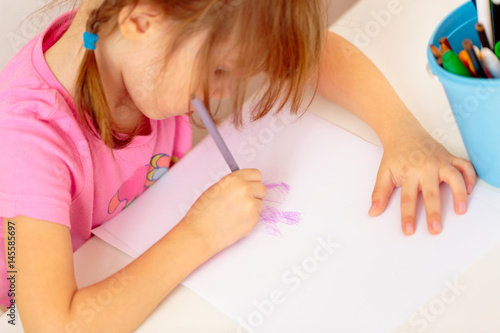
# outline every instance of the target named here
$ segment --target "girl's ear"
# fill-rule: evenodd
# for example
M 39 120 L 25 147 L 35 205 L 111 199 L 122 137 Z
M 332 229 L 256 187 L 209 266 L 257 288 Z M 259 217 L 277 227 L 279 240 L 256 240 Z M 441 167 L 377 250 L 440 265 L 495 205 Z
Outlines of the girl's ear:
M 120 31 L 124 38 L 136 41 L 140 40 L 148 36 L 156 28 L 158 28 L 158 24 L 162 23 L 164 19 L 164 16 L 160 9 L 156 6 L 139 2 L 137 5 L 127 5 L 121 9 L 118 18 L 118 23 Z

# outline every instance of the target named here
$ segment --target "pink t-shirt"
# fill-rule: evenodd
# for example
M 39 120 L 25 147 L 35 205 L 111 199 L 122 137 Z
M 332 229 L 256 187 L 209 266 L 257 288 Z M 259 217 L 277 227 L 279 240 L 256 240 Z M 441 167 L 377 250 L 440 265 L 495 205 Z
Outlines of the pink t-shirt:
M 73 20 L 75 11 L 63 15 L 57 19 L 42 33 L 27 44 L 7 65 L 0 74 L 0 217 L 11 218 L 21 215 L 61 224 L 70 228 L 73 250 L 77 249 L 91 237 L 91 230 L 114 217 L 168 171 L 170 167 L 190 149 L 192 144 L 192 134 L 189 119 L 184 115 L 161 120 L 150 120 L 151 131 L 149 135 L 135 137 L 129 146 L 120 150 L 114 150 L 114 160 L 109 150 L 100 140 L 81 128 L 76 117 L 75 102 L 50 71 L 43 54 L 62 36 Z M 7 272 L 2 227 L 0 230 L 0 304 L 9 305 Z

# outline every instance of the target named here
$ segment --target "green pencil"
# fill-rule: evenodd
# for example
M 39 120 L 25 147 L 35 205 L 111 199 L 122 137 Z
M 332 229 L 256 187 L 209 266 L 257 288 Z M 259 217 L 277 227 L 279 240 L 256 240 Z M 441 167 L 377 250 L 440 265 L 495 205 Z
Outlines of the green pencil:
M 472 77 L 472 75 L 469 71 L 464 65 L 459 58 L 452 50 L 449 50 L 442 55 L 443 63 L 443 67 L 448 71 L 455 74 L 468 77 Z

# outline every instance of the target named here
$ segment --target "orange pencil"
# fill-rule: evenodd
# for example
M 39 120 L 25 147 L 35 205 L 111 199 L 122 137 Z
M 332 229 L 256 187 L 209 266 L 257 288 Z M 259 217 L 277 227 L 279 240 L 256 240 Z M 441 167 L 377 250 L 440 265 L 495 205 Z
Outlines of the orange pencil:
M 474 48 L 474 46 L 471 40 L 469 39 L 464 39 L 462 43 L 462 44 L 464 48 L 467 52 L 475 70 L 479 78 L 487 78 L 487 76 L 483 69 L 479 59 Z
M 466 67 L 472 74 L 475 77 L 477 77 L 477 73 L 469 56 L 466 50 L 462 50 L 458 55 L 459 58 Z

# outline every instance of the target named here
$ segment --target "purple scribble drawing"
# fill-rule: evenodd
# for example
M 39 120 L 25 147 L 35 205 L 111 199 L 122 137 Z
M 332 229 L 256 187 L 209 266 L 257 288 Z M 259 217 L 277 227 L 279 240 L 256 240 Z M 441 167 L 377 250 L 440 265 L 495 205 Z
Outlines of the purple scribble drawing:
M 292 226 L 298 225 L 302 220 L 302 214 L 297 212 L 285 212 L 280 210 L 279 206 L 283 203 L 291 188 L 288 184 L 282 182 L 276 183 L 264 182 L 269 192 L 263 200 L 265 205 L 260 214 L 260 218 L 259 222 L 263 223 L 267 232 L 271 235 L 278 237 L 281 237 L 282 235 L 277 224 L 281 223 Z
M 264 185 L 268 188 L 268 192 L 266 196 L 263 201 L 272 203 L 281 204 L 282 204 L 288 194 L 290 190 L 290 186 L 287 184 L 282 182 L 280 183 L 274 183 L 264 182 Z

